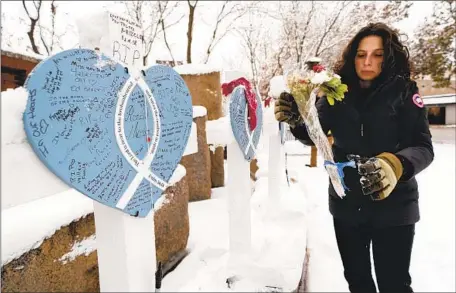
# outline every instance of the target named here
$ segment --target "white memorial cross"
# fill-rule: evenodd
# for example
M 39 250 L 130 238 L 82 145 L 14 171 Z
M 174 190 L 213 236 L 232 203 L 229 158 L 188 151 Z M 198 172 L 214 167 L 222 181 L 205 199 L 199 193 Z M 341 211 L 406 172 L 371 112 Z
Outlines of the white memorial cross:
M 239 262 L 245 260 L 245 256 L 248 256 L 251 249 L 251 193 L 250 170 L 250 163 L 245 159 L 244 153 L 249 151 L 249 145 L 246 150 L 241 150 L 234 136 L 230 121 L 226 120 L 227 123 L 221 127 L 219 126 L 217 131 L 223 133 L 223 139 L 227 146 L 227 184 L 228 198 L 227 196 L 229 215 L 229 247 L 230 253 L 229 262 L 229 266 L 234 265 Z M 223 77 L 223 82 L 226 83 L 238 78 L 246 76 L 242 72 L 236 71 L 225 71 Z M 212 123 L 216 124 L 217 122 L 207 121 L 207 134 L 211 132 Z M 218 140 L 210 141 L 214 138 L 208 136 L 208 144 L 218 145 Z M 250 145 L 253 146 L 251 140 L 253 133 L 249 138 Z
M 284 164 L 285 152 L 284 145 L 282 145 L 282 139 L 279 128 L 279 122 L 275 119 L 273 110 L 274 104 L 271 104 L 272 110 L 267 112 L 269 115 L 265 115 L 264 124 L 265 134 L 269 137 L 268 142 L 269 153 L 268 160 L 268 187 L 269 209 L 272 213 L 276 209 L 277 205 L 280 200 L 280 187 L 286 179 L 284 170 L 285 168 Z M 286 87 L 283 76 L 275 76 L 270 81 L 270 90 L 269 95 L 275 100 L 277 100 L 281 92 L 285 91 Z
M 125 213 L 94 201 L 94 209 L 100 289 L 101 292 L 152 292 L 156 290 L 155 285 L 156 261 L 154 213 L 153 208 L 147 216 L 142 218 L 133 217 Z M 136 42 L 130 45 L 124 42 L 125 38 L 130 38 L 121 27 L 128 27 L 134 35 L 142 35 L 140 30 L 127 16 L 121 17 L 106 10 L 89 15 L 85 15 L 77 21 L 81 46 L 90 49 L 99 48 L 100 52 L 112 58 L 125 66 L 129 66 L 132 74 L 138 74 L 141 65 L 137 62 L 142 59 L 136 52 L 142 52 L 142 42 Z M 148 158 L 143 160 L 143 165 L 150 160 L 154 147 L 148 146 Z M 148 175 L 141 166 L 137 181 Z M 124 51 L 123 57 L 118 50 L 120 42 L 124 48 L 130 46 L 129 50 Z M 123 134 L 123 127 L 117 128 L 118 132 L 118 140 Z M 150 94 L 149 103 L 154 113 L 154 103 Z M 136 188 L 132 183 L 128 192 L 133 193 Z M 158 136 L 160 129 L 154 128 L 154 137 Z M 124 101 L 116 107 L 125 107 L 127 96 Z M 139 159 L 131 157 L 129 162 L 133 161 L 139 164 Z M 147 94 L 147 90 L 143 86 L 143 91 Z M 155 123 L 155 127 L 159 127 L 160 123 Z M 160 115 L 154 115 L 156 120 Z M 94 28 L 92 23 L 98 24 Z M 130 81 L 131 88 L 135 88 Z M 120 150 L 125 150 L 122 146 Z

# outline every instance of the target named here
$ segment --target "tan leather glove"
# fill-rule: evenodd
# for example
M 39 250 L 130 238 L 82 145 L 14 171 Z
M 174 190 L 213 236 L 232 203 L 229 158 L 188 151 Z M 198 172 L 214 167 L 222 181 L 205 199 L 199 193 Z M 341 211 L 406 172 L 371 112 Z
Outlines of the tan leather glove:
M 395 187 L 403 172 L 403 167 L 398 157 L 391 153 L 384 152 L 377 156 L 359 164 L 358 165 L 358 173 L 362 176 L 360 181 L 364 195 L 370 195 L 373 200 L 382 200 L 388 197 Z
M 275 103 L 274 111 L 276 120 L 280 122 L 284 122 L 289 124 L 293 128 L 303 123 L 303 120 L 299 112 L 298 107 L 293 97 L 290 93 L 282 92 L 279 97 Z

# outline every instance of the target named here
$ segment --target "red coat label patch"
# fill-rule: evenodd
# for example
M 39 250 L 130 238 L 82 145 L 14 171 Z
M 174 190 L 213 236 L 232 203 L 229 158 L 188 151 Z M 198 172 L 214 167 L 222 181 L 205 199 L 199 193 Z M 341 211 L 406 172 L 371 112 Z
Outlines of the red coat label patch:
M 414 96 L 413 94 L 412 100 L 414 104 L 420 108 L 423 108 L 424 106 L 424 102 L 422 98 L 421 98 L 419 94 L 415 94 Z

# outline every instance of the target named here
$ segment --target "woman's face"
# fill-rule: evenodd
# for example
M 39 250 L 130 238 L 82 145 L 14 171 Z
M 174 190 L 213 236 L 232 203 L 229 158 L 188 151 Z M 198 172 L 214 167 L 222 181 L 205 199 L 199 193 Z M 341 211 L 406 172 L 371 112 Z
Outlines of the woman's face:
M 383 47 L 382 38 L 378 36 L 367 36 L 361 40 L 358 47 L 355 59 L 355 66 L 356 72 L 358 76 L 361 80 L 370 81 L 374 79 L 381 74 L 383 59 L 384 59 L 383 54 L 384 52 Z

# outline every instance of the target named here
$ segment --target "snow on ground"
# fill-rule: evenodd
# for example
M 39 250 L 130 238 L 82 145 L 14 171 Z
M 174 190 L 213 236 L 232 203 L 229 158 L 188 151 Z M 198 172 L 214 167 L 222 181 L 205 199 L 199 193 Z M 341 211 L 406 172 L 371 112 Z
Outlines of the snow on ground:
M 191 203 L 189 210 L 191 217 L 190 235 L 188 247 L 191 252 L 178 267 L 163 280 L 162 292 L 225 292 L 229 291 L 244 292 L 256 292 L 264 290 L 266 286 L 281 287 L 284 291 L 289 292 L 295 288 L 299 280 L 301 272 L 301 265 L 304 259 L 305 249 L 305 243 L 304 214 L 297 209 L 300 205 L 298 200 L 291 204 L 295 199 L 290 199 L 288 206 L 294 206 L 295 210 L 285 208 L 274 217 L 267 216 L 264 211 L 266 207 L 252 200 L 252 252 L 236 263 L 230 263 L 230 254 L 228 250 L 228 227 L 227 196 L 223 187 L 214 190 L 212 200 Z M 230 290 L 227 286 L 226 279 L 235 276 L 237 280 Z M 261 196 L 258 192 L 255 196 Z
M 337 248 L 332 225 L 332 219 L 327 206 L 327 193 L 328 179 L 320 156 L 317 168 L 304 167 L 310 160 L 310 148 L 295 142 L 286 142 L 288 154 L 287 167 L 291 178 L 299 181 L 288 187 L 286 181 L 281 183 L 281 203 L 272 210 L 268 209 L 267 158 L 267 147 L 258 156 L 260 169 L 252 198 L 252 253 L 240 263 L 230 264 L 228 246 L 228 217 L 226 188 L 214 188 L 211 200 L 189 203 L 190 225 L 190 236 L 188 246 L 191 252 L 176 269 L 163 279 L 162 292 L 231 291 L 256 292 L 268 290 L 265 286 L 282 287 L 285 293 L 295 289 L 300 277 L 306 241 L 310 252 L 307 286 L 308 292 L 348 292 L 348 287 L 343 276 L 343 268 Z M 420 192 L 421 220 L 417 225 L 411 268 L 412 284 L 415 292 L 455 292 L 455 162 L 455 145 L 444 144 L 435 144 L 435 160 L 430 167 L 418 175 Z M 231 289 L 227 288 L 226 279 L 234 275 L 239 276 Z
M 289 187 L 284 179 L 279 182 L 281 191 L 279 204 L 271 202 L 268 197 L 268 187 L 267 170 L 263 170 L 267 163 L 267 147 L 263 147 L 262 152 L 259 156 L 259 164 L 263 169 L 255 184 L 255 190 L 252 196 L 251 206 L 252 248 L 249 254 L 237 258 L 229 253 L 229 215 L 227 207 L 228 195 L 225 188 L 214 188 L 210 200 L 189 203 L 190 225 L 190 235 L 188 245 L 190 253 L 175 270 L 165 277 L 162 284 L 161 292 L 194 292 L 198 291 L 225 292 L 231 291 L 242 292 L 257 292 L 270 290 L 274 287 L 278 287 L 285 292 L 289 292 L 295 289 L 301 276 L 302 264 L 304 260 L 306 243 L 305 209 L 306 203 L 298 184 L 293 184 Z M 229 289 L 226 282 L 231 276 L 234 282 Z

